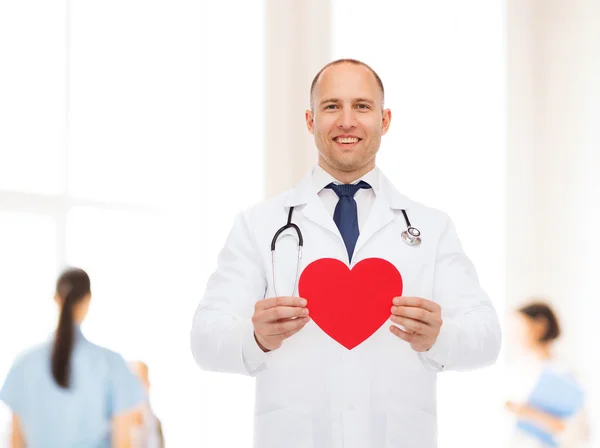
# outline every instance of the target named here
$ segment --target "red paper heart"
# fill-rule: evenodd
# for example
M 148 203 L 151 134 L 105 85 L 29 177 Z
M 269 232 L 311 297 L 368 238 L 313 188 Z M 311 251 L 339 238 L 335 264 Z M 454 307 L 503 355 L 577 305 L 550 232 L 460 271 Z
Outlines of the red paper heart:
M 327 334 L 346 348 L 350 350 L 366 340 L 387 321 L 391 314 L 392 298 L 402 295 L 403 285 L 402 277 L 394 265 L 383 259 L 371 258 L 360 261 L 350 270 L 347 265 L 336 259 L 325 258 L 314 261 L 304 269 L 299 281 L 299 295 L 307 300 L 311 319 Z

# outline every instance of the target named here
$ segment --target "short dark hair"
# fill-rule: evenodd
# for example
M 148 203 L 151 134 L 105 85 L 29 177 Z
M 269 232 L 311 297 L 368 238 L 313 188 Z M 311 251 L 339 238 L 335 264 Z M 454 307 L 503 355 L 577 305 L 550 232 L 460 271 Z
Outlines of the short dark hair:
M 366 68 L 373 74 L 381 92 L 382 108 L 384 103 L 384 95 L 385 97 L 384 87 L 380 77 L 370 66 L 363 62 L 355 59 L 348 58 L 344 59 L 339 59 L 331 62 L 324 66 L 316 75 L 313 80 L 311 84 L 310 93 L 310 103 L 312 108 L 314 95 L 314 91 L 317 83 L 322 73 L 328 68 L 332 66 L 346 63 L 351 64 L 358 65 L 362 66 Z
M 546 321 L 546 332 L 540 337 L 539 342 L 548 342 L 556 339 L 560 336 L 561 331 L 557 316 L 549 305 L 540 301 L 536 301 L 529 304 L 518 309 L 519 312 L 531 319 L 537 320 L 542 319 Z

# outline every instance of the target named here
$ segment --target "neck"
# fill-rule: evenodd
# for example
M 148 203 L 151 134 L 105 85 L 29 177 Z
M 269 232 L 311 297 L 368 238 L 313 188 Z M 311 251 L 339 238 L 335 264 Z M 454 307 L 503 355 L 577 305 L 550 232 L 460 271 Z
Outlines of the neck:
M 319 166 L 333 177 L 340 182 L 345 184 L 349 184 L 359 179 L 363 176 L 370 171 L 375 168 L 375 161 L 374 159 L 370 162 L 364 166 L 358 169 L 349 171 L 344 171 L 337 169 L 333 167 L 329 164 L 321 157 L 319 157 Z
M 540 360 L 547 360 L 551 358 L 552 356 L 549 345 L 546 344 L 542 344 L 535 348 L 534 352 L 536 357 Z

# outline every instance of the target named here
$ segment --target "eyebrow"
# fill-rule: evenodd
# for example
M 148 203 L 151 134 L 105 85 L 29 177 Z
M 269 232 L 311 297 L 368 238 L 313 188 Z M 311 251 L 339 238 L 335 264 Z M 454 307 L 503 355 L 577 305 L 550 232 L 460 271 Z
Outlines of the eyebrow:
M 331 98 L 333 99 L 327 99 L 320 102 L 320 106 L 321 106 L 327 103 L 339 103 L 342 101 L 336 98 Z M 359 103 L 363 102 L 371 104 L 374 104 L 374 101 L 364 98 L 358 98 L 352 101 L 355 103 Z

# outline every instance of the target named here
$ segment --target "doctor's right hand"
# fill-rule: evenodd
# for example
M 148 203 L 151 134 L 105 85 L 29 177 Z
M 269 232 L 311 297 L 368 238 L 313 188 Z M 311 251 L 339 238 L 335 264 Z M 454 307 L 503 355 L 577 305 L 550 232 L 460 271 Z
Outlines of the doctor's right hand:
M 308 311 L 306 307 L 307 300 L 297 297 L 276 297 L 257 301 L 252 321 L 254 328 L 254 335 L 257 343 L 264 352 L 272 351 L 280 347 L 283 341 L 299 331 L 309 322 Z

